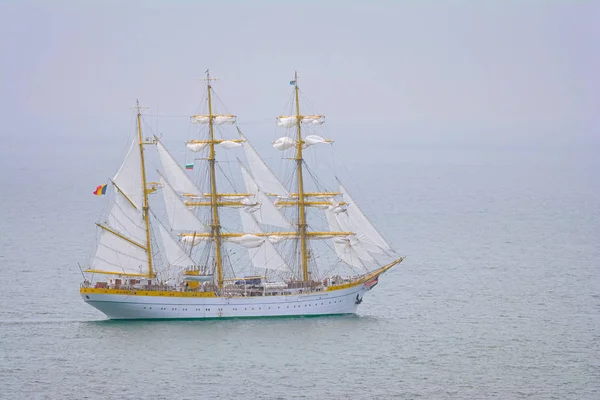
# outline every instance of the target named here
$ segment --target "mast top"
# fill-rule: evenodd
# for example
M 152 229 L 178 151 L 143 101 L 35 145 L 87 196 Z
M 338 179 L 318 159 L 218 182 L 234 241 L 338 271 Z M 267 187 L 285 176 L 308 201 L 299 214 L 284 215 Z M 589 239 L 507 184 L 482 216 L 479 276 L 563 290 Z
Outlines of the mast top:
M 131 109 L 137 111 L 137 114 L 140 115 L 142 114 L 142 110 L 149 109 L 149 107 L 147 106 L 140 106 L 139 99 L 136 99 L 136 104 L 133 108 L 132 106 Z
M 209 86 L 210 86 L 210 82 L 218 80 L 218 78 L 211 78 L 210 75 L 209 69 L 208 69 L 205 71 L 206 77 L 201 80 L 206 81 Z
M 295 71 L 294 78 L 291 82 L 290 80 L 290 84 L 295 86 L 295 88 L 298 88 L 298 76 L 297 71 Z

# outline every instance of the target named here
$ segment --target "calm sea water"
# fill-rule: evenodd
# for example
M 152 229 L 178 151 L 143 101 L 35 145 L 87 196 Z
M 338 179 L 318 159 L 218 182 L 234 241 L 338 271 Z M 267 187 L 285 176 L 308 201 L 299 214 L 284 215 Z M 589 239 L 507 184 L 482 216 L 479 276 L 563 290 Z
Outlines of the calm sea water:
M 355 197 L 407 261 L 384 276 L 377 288 L 366 296 L 357 316 L 308 318 L 211 321 L 113 322 L 79 300 L 78 287 L 81 278 L 76 262 L 86 262 L 94 236 L 94 224 L 103 206 L 90 192 L 117 168 L 119 154 L 100 151 L 95 146 L 74 146 L 64 142 L 28 150 L 25 160 L 11 143 L 2 148 L 0 192 L 0 398 L 35 399 L 123 398 L 140 399 L 254 398 L 258 399 L 317 398 L 382 398 L 471 399 L 475 398 L 600 399 L 600 167 L 572 155 L 555 158 L 534 154 L 517 157 L 509 150 L 499 153 L 476 150 L 432 153 L 425 148 L 400 150 L 383 161 L 373 154 L 347 166 L 360 190 Z

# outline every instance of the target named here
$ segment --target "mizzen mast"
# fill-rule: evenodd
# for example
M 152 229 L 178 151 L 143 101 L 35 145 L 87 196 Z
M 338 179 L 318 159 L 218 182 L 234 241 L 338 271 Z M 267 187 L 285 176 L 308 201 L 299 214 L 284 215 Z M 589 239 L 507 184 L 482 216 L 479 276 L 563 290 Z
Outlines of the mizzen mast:
M 144 154 L 144 144 L 145 144 L 142 133 L 141 122 L 141 110 L 148 107 L 141 107 L 137 99 L 135 108 L 137 112 L 137 128 L 139 149 L 140 153 L 142 186 L 143 202 L 142 208 L 145 227 L 146 241 L 146 248 L 148 263 L 148 274 L 150 277 L 154 277 L 152 258 L 152 254 L 150 233 L 149 214 L 148 191 L 146 178 Z
M 299 96 L 299 90 L 297 72 L 295 72 L 294 82 L 295 88 L 295 95 L 297 136 L 296 145 L 297 150 L 295 159 L 297 164 L 298 203 L 298 232 L 300 237 L 301 251 L 302 278 L 305 282 L 309 280 L 308 260 L 307 241 L 307 229 L 305 203 L 305 198 L 303 182 L 303 154 L 302 152 L 303 144 L 301 128 L 302 116 L 300 113 Z

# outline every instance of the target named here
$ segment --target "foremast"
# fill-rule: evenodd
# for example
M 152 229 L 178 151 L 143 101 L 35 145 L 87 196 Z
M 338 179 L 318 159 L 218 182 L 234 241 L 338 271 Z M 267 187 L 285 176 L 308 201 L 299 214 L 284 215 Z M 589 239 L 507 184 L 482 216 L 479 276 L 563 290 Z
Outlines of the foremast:
M 210 169 L 211 201 L 210 205 L 212 213 L 211 233 L 215 242 L 215 257 L 217 272 L 217 285 L 220 290 L 223 286 L 223 270 L 221 250 L 222 241 L 221 234 L 221 229 L 219 217 L 219 206 L 217 190 L 215 165 L 216 161 L 215 150 L 214 125 L 214 120 L 215 116 L 212 111 L 211 80 L 209 70 L 207 70 L 205 79 L 207 83 L 208 113 L 209 132 L 210 136 L 209 147 L 209 156 L 208 158 Z
M 303 180 L 303 151 L 302 153 L 303 144 L 301 126 L 301 121 L 302 117 L 300 113 L 298 77 L 295 71 L 294 83 L 295 87 L 295 99 L 297 135 L 296 144 L 297 151 L 296 153 L 297 175 L 298 197 L 298 230 L 300 238 L 301 250 L 301 254 L 302 280 L 306 283 L 309 279 L 308 259 L 307 242 L 307 226 L 306 219 L 305 200 Z
M 137 124 L 138 142 L 140 154 L 143 203 L 142 209 L 145 227 L 146 243 L 146 250 L 148 262 L 148 276 L 152 278 L 156 276 L 153 271 L 153 266 L 150 229 L 149 216 L 148 190 L 147 186 L 144 153 L 144 144 L 146 144 L 143 139 L 141 123 L 141 112 L 142 108 L 137 99 L 136 103 L 137 117 Z

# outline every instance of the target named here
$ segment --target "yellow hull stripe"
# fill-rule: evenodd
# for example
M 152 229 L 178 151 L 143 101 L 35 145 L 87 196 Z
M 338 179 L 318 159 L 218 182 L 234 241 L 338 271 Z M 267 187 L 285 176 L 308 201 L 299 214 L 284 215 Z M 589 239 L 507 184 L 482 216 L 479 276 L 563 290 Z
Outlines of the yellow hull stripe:
M 155 276 L 151 276 L 147 274 L 126 273 L 120 272 L 108 271 L 91 269 L 87 269 L 83 271 L 85 272 L 99 274 L 114 275 L 130 277 L 141 277 L 152 278 Z
M 135 290 L 110 289 L 95 288 L 80 288 L 80 294 L 101 294 L 116 295 L 139 296 L 169 297 L 189 297 L 193 298 L 216 297 L 215 292 L 186 292 L 164 291 Z

